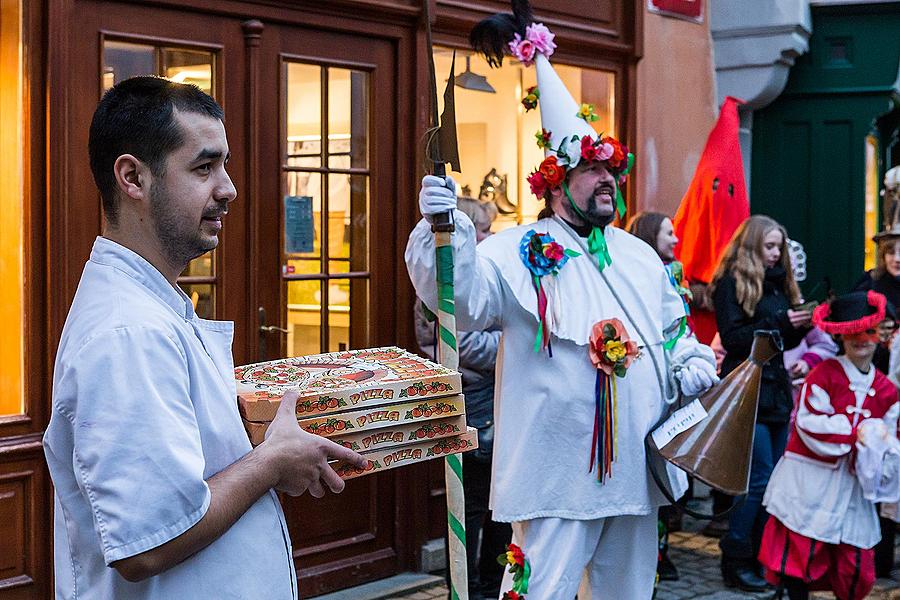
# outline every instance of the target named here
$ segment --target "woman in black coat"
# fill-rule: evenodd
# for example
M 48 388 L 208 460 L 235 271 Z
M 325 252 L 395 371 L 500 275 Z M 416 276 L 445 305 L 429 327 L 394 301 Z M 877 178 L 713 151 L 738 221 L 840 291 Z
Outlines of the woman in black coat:
M 771 218 L 756 214 L 746 220 L 735 233 L 724 253 L 711 284 L 719 336 L 727 354 L 722 364 L 721 375 L 725 376 L 748 358 L 756 329 L 780 331 L 785 349 L 796 347 L 809 330 L 811 312 L 790 308 L 801 303 L 800 293 L 792 273 L 787 248 L 787 236 L 783 227 Z M 734 509 L 729 518 L 729 532 L 719 541 L 722 552 L 722 572 L 726 585 L 748 591 L 763 591 L 767 585 L 758 572 L 757 556 L 766 514 L 762 506 L 762 497 L 774 466 L 784 451 L 793 404 L 790 380 L 780 352 L 763 367 L 754 440 L 748 493 L 743 503 Z

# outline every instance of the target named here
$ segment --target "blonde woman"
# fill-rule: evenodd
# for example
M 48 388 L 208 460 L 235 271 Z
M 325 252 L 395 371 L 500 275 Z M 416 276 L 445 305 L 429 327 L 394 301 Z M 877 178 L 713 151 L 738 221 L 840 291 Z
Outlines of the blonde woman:
M 800 293 L 792 272 L 785 229 L 776 221 L 764 215 L 753 215 L 738 228 L 724 253 L 711 284 L 718 329 L 726 353 L 720 375 L 725 376 L 749 356 L 754 331 L 760 329 L 779 330 L 786 349 L 797 347 L 810 328 L 811 312 L 791 309 L 801 303 Z M 761 501 L 774 465 L 784 452 L 793 402 L 790 379 L 780 354 L 772 358 L 763 370 L 752 457 L 749 489 L 745 501 L 732 512 L 729 519 L 729 531 L 721 540 L 723 577 L 726 585 L 748 591 L 762 591 L 768 586 L 760 574 L 756 558 L 766 517 Z

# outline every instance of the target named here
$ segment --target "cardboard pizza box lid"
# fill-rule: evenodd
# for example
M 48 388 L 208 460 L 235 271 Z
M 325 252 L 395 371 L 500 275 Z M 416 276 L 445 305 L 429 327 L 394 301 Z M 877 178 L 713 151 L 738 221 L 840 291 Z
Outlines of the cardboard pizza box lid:
M 474 450 L 478 447 L 477 430 L 470 427 L 464 434 L 391 448 L 377 450 L 361 453 L 369 460 L 367 468 L 362 469 L 337 461 L 331 465 L 339 475 L 345 480 L 380 472 L 395 468 L 469 451 Z
M 239 410 L 244 419 L 257 422 L 270 421 L 274 418 L 283 395 L 290 390 L 298 390 L 300 394 L 297 406 L 298 417 L 328 414 L 393 402 L 440 397 L 457 394 L 461 392 L 461 378 L 459 373 L 397 347 L 382 347 L 289 358 L 235 367 L 235 373 Z

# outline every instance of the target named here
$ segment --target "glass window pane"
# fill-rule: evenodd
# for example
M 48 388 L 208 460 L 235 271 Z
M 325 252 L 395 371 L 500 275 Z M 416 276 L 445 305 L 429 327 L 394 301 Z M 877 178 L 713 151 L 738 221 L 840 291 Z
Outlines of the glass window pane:
M 351 166 L 355 168 L 365 168 L 368 164 L 368 73 L 343 69 L 331 68 L 328 72 L 328 108 L 329 166 L 333 168 L 345 168 Z M 347 157 L 342 162 L 341 157 Z
M 319 173 L 297 172 L 286 172 L 285 196 L 290 197 L 284 202 L 282 220 L 284 246 L 286 258 L 314 258 L 321 256 L 322 226 L 322 215 L 321 190 L 323 178 Z M 312 212 L 312 232 L 308 228 L 309 215 L 305 214 L 310 207 Z M 305 225 L 300 225 L 297 221 L 303 221 Z M 312 239 L 308 239 L 312 233 Z
M 368 176 L 332 174 L 328 176 L 329 187 L 328 214 L 329 258 L 339 258 L 350 259 L 350 270 L 359 271 L 367 270 L 368 191 Z
M 162 74 L 173 81 L 181 83 L 188 83 L 196 85 L 207 94 L 213 95 L 213 54 L 208 52 L 174 49 L 163 49 L 162 54 Z
M 215 319 L 215 285 L 206 283 L 204 284 L 179 284 L 182 289 L 191 299 L 194 309 L 198 316 L 205 319 Z
M 214 276 L 214 250 L 192 260 L 181 274 L 182 277 L 189 276 Z
M 339 351 L 344 349 L 365 347 L 369 345 L 368 318 L 368 279 L 336 279 L 328 281 L 329 289 L 328 322 L 329 330 L 328 351 Z
M 156 50 L 153 46 L 119 41 L 105 40 L 103 51 L 103 87 L 106 91 L 118 83 L 133 76 L 152 75 L 157 74 L 156 55 Z
M 284 275 L 298 275 L 321 274 L 322 272 L 320 258 L 310 259 L 306 259 L 288 258 L 282 271 Z
M 525 68 L 517 61 L 505 61 L 502 68 L 492 70 L 482 57 L 457 50 L 455 68 L 457 85 L 455 89 L 456 117 L 461 173 L 452 173 L 463 195 L 495 203 L 500 214 L 493 228 L 498 231 L 516 224 L 533 220 L 544 204 L 532 195 L 526 178 L 544 158 L 543 152 L 535 143 L 535 133 L 541 129 L 540 109 L 527 111 L 520 103 L 517 110 L 510 110 L 514 103 L 524 97 L 530 87 L 536 85 L 535 68 Z M 576 67 L 554 63 L 556 71 L 576 101 L 592 104 L 599 119 L 591 124 L 597 131 L 616 136 L 616 78 L 614 72 Z M 451 67 L 453 49 L 436 47 L 434 51 L 435 68 L 440 80 L 439 89 Z M 443 97 L 438 93 L 438 109 L 443 110 Z M 484 86 L 482 77 L 494 90 L 493 94 Z M 494 143 L 501 139 L 510 141 L 503 144 Z M 460 78 L 468 70 L 468 76 Z
M 287 63 L 286 68 L 286 144 L 286 164 L 290 166 L 309 167 L 321 167 L 321 127 L 321 67 L 298 63 Z
M 3 159 L 0 163 L 0 281 L 4 282 L 0 290 L 0 328 L 4 333 L 4 341 L 0 348 L 0 417 L 24 413 L 25 300 L 26 276 L 24 265 L 25 222 L 23 188 L 23 117 L 22 96 L 23 84 L 21 30 L 21 4 L 14 0 L 0 3 L 0 155 Z
M 322 352 L 321 343 L 321 281 L 288 281 L 287 286 L 287 357 L 314 354 Z

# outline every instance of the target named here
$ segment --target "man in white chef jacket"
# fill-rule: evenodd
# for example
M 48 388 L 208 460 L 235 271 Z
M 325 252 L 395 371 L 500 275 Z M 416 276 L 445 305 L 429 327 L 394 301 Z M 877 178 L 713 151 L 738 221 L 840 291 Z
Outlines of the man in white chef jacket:
M 628 171 L 627 149 L 615 139 L 598 135 L 590 125 L 544 55 L 535 56 L 546 159 L 529 179 L 533 190 L 548 202 L 538 222 L 501 231 L 476 247 L 475 230 L 469 218 L 455 208 L 455 183 L 431 176 L 424 177 L 418 203 L 425 218 L 411 232 L 405 256 L 409 273 L 419 297 L 436 312 L 435 245 L 429 221 L 434 214 L 452 211 L 456 229 L 452 237 L 455 260 L 455 315 L 461 331 L 503 330 L 497 366 L 491 506 L 495 520 L 513 523 L 513 542 L 521 548 L 530 566 L 528 598 L 572 600 L 584 578 L 580 599 L 648 599 L 652 596 L 657 560 L 657 507 L 665 502 L 648 473 L 643 439 L 680 391 L 689 396 L 700 394 L 717 382 L 713 352 L 690 336 L 678 336 L 685 309 L 654 249 L 612 224 L 619 181 Z M 596 441 L 598 371 L 588 351 L 595 324 L 617 318 L 639 350 L 622 377 L 614 375 L 615 416 L 609 426 L 616 452 L 608 473 L 598 477 Z M 684 493 L 684 473 L 668 470 L 677 495 Z M 513 580 L 508 573 L 502 591 L 511 590 Z
M 289 535 L 275 490 L 321 497 L 327 489 L 340 492 L 344 484 L 327 463 L 329 456 L 365 465 L 360 455 L 299 429 L 294 413 L 296 396 L 283 403 L 264 443 L 252 450 L 237 411 L 231 350 L 233 323 L 200 319 L 176 280 L 189 261 L 216 247 L 223 219 L 237 193 L 225 168 L 230 155 L 219 105 L 198 88 L 153 77 L 138 77 L 121 82 L 104 95 L 92 121 L 89 146 L 92 170 L 102 198 L 106 224 L 91 251 L 62 334 L 55 363 L 51 420 L 43 441 L 55 492 L 55 597 L 84 599 L 297 598 L 297 588 Z

